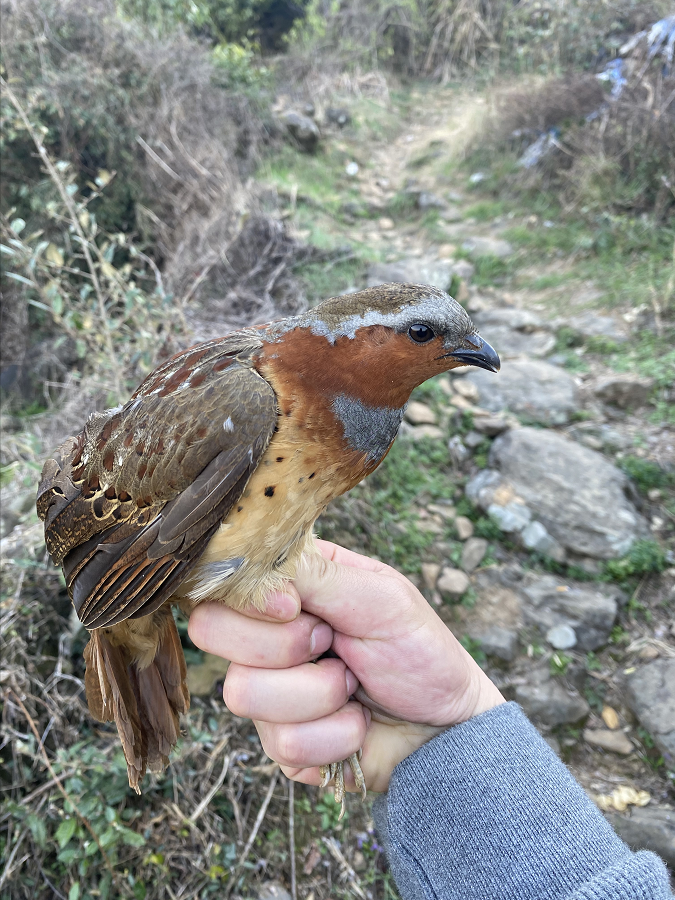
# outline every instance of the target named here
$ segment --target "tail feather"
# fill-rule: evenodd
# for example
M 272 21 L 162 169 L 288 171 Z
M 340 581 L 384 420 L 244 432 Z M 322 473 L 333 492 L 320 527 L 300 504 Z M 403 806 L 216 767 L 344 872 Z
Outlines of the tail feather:
M 93 631 L 84 653 L 86 662 L 85 687 L 90 712 L 99 722 L 115 721 L 126 759 L 130 786 L 140 794 L 139 783 L 147 770 L 160 773 L 169 764 L 169 755 L 179 736 L 179 715 L 189 710 L 189 694 L 186 683 L 187 673 L 181 644 L 170 609 L 166 608 L 153 615 L 152 626 L 159 638 L 155 655 L 149 665 L 142 666 L 127 634 L 124 643 L 116 641 L 114 633 L 117 628 L 129 628 L 126 624 Z M 147 649 L 147 635 L 144 635 L 144 649 Z

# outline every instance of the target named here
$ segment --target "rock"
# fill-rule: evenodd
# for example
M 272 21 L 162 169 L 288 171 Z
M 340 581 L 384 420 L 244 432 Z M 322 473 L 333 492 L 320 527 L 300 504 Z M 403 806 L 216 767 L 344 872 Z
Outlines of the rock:
M 448 448 L 451 458 L 456 465 L 460 465 L 468 459 L 470 455 L 470 451 L 463 444 L 461 439 L 457 434 L 448 441 Z
M 367 286 L 373 286 L 385 283 L 406 283 L 429 284 L 443 290 L 447 289 L 452 279 L 453 271 L 453 265 L 447 260 L 440 260 L 431 256 L 425 257 L 409 257 L 390 263 L 375 263 L 370 266 L 367 273 Z
M 546 635 L 546 639 L 551 646 L 555 649 L 564 650 L 573 648 L 577 643 L 576 633 L 572 627 L 566 624 L 560 624 L 549 629 Z
M 648 533 L 647 524 L 624 493 L 627 486 L 626 476 L 600 454 L 582 446 L 555 432 L 531 428 L 519 428 L 508 432 L 495 439 L 490 454 L 490 464 L 500 470 L 501 478 L 492 476 L 490 468 L 480 472 L 481 480 L 473 479 L 467 487 L 467 494 L 493 515 L 494 511 L 488 507 L 495 501 L 509 509 L 499 497 L 517 497 L 531 512 L 531 517 L 541 522 L 551 536 L 569 552 L 598 559 L 610 559 L 624 555 L 636 539 Z
M 625 327 L 618 324 L 611 316 L 605 316 L 586 310 L 575 314 L 574 318 L 569 320 L 559 320 L 555 323 L 557 328 L 565 328 L 575 333 L 580 341 L 584 342 L 590 337 L 599 337 L 606 338 L 618 344 L 626 342 L 628 338 Z
M 477 403 L 479 399 L 479 392 L 477 387 L 469 381 L 462 379 L 456 379 L 452 386 L 455 393 L 463 397 L 472 403 Z
M 192 696 L 207 696 L 213 693 L 216 683 L 224 680 L 229 666 L 229 662 L 218 656 L 204 652 L 203 661 L 196 665 L 187 666 L 187 685 Z
M 607 728 L 611 730 L 615 730 L 619 727 L 620 723 L 619 717 L 615 709 L 606 705 L 602 708 L 601 717 Z
M 668 762 L 675 759 L 675 658 L 655 660 L 641 667 L 627 678 L 628 693 L 627 698 L 630 706 L 642 725 L 651 735 Z
M 492 256 L 500 258 L 505 258 L 513 254 L 513 247 L 508 241 L 496 238 L 474 236 L 464 241 L 462 248 L 474 256 Z
M 422 563 L 421 568 L 421 572 L 424 585 L 428 590 L 434 590 L 441 571 L 441 566 L 436 563 Z
M 445 597 L 456 599 L 462 596 L 468 588 L 470 583 L 467 575 L 461 570 L 447 567 L 443 569 L 436 586 L 440 593 Z
M 440 198 L 436 195 L 430 192 L 424 191 L 420 191 L 417 197 L 417 205 L 420 210 L 426 210 L 435 208 L 438 209 L 443 209 L 446 205 L 444 200 Z
M 509 429 L 510 425 L 506 419 L 500 417 L 488 416 L 474 419 L 473 427 L 478 432 L 489 437 L 493 437 L 498 435 Z
M 345 173 L 350 177 L 356 177 L 359 171 L 359 165 L 354 161 L 350 161 L 345 167 Z
M 467 260 L 459 260 L 453 264 L 451 274 L 456 276 L 469 284 L 475 272 L 475 266 Z
M 566 556 L 564 548 L 550 536 L 545 527 L 539 521 L 531 521 L 522 531 L 520 537 L 524 547 L 551 558 L 559 562 L 563 562 Z
M 566 424 L 579 406 L 579 392 L 574 379 L 566 372 L 546 362 L 529 360 L 514 360 L 502 369 L 498 377 L 484 370 L 472 370 L 465 377 L 478 388 L 481 406 L 493 413 L 507 409 L 516 414 L 532 421 L 548 425 Z
M 517 685 L 515 696 L 516 701 L 521 705 L 528 716 L 533 720 L 552 727 L 558 725 L 576 723 L 587 717 L 590 712 L 590 708 L 587 702 L 579 696 L 568 691 L 559 683 L 553 680 L 549 680 L 538 684 Z
M 431 424 L 436 424 L 437 418 L 434 412 L 427 405 L 417 401 L 410 401 L 405 412 L 405 418 L 414 425 Z
M 531 519 L 531 512 L 528 507 L 521 502 L 511 502 L 503 506 L 496 504 L 490 504 L 487 509 L 488 514 L 498 525 L 501 530 L 506 533 L 517 533 L 525 530 Z
M 401 432 L 401 436 L 405 436 L 415 440 L 420 440 L 426 438 L 437 440 L 441 439 L 445 437 L 445 432 L 438 426 L 427 424 L 413 427 L 409 426 L 407 431 Z
M 454 521 L 456 517 L 456 512 L 455 507 L 449 504 L 444 504 L 440 502 L 433 504 L 429 504 L 427 508 L 428 512 L 440 516 L 444 521 L 449 522 Z
M 501 358 L 513 358 L 521 356 L 534 357 L 543 357 L 552 351 L 555 345 L 555 338 L 539 317 L 529 311 L 513 308 L 497 308 L 478 312 L 473 315 L 473 320 L 480 332 L 493 346 L 498 347 Z
M 391 218 L 385 217 L 381 217 L 378 221 L 378 226 L 382 231 L 391 230 L 395 228 L 395 223 Z
M 464 435 L 464 443 L 469 449 L 474 450 L 483 443 L 484 439 L 485 439 L 483 435 L 475 431 L 470 431 Z
M 632 374 L 614 374 L 603 378 L 597 383 L 594 389 L 595 396 L 605 402 L 625 409 L 639 407 L 645 405 L 654 386 L 654 379 L 642 377 Z
M 606 817 L 616 832 L 634 851 L 649 850 L 659 855 L 668 866 L 675 868 L 675 811 L 650 807 L 632 809 L 629 816 L 622 815 L 617 813 L 606 813 Z
M 351 117 L 347 109 L 341 108 L 336 108 L 328 107 L 325 112 L 326 122 L 338 125 L 341 129 L 351 121 Z
M 473 536 L 474 527 L 472 522 L 466 516 L 457 516 L 454 521 L 458 537 L 462 542 Z
M 287 132 L 298 146 L 303 150 L 307 152 L 314 152 L 317 148 L 320 138 L 320 132 L 316 123 L 312 118 L 303 115 L 293 110 L 288 110 L 280 114 L 280 120 L 285 126 Z
M 258 900 L 291 900 L 291 895 L 279 882 L 271 881 L 263 884 L 260 888 L 258 894 Z
M 465 572 L 472 572 L 483 560 L 487 551 L 488 543 L 486 539 L 475 537 L 470 537 L 463 546 L 461 562 L 462 568 Z
M 511 662 L 515 659 L 518 649 L 518 637 L 517 632 L 497 626 L 494 626 L 477 638 L 480 643 L 482 649 L 487 655 L 496 657 L 506 662 Z
M 573 630 L 576 637 L 576 646 L 583 651 L 594 650 L 607 643 L 618 612 L 617 599 L 621 592 L 613 585 L 603 586 L 581 582 L 566 582 L 554 576 L 532 574 L 526 577 L 521 588 L 524 600 L 523 613 L 525 622 L 538 628 L 543 635 L 558 626 L 566 626 Z
M 584 740 L 591 745 L 619 755 L 628 755 L 632 753 L 635 748 L 629 739 L 622 731 L 605 729 L 585 729 L 583 733 Z
M 456 206 L 450 206 L 440 210 L 440 218 L 446 222 L 453 223 L 462 221 L 464 216 L 461 210 Z

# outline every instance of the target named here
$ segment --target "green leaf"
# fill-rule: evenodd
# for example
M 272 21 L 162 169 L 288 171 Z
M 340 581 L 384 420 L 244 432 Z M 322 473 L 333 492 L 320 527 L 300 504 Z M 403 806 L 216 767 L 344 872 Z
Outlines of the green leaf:
M 68 900 L 79 900 L 80 894 L 80 886 L 79 882 L 73 882 L 70 888 L 68 895 Z
M 124 844 L 135 847 L 140 847 L 144 846 L 146 842 L 144 836 L 128 828 L 121 826 L 120 830 Z
M 63 299 L 61 295 L 57 293 L 52 298 L 51 302 L 53 311 L 56 316 L 61 316 L 63 312 Z
M 62 849 L 66 846 L 73 836 L 76 830 L 77 822 L 76 818 L 72 817 L 73 818 L 68 818 L 61 822 L 55 834 L 55 838 L 59 845 L 60 849 Z
M 46 843 L 46 828 L 44 820 L 32 812 L 27 818 L 27 822 L 36 843 L 39 847 L 44 847 Z
M 10 228 L 14 233 L 18 235 L 25 229 L 26 223 L 24 219 L 20 218 L 15 218 L 10 224 Z

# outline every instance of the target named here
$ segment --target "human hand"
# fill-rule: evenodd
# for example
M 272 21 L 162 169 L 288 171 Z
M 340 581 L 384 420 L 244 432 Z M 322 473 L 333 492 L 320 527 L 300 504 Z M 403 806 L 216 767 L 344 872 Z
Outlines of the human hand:
M 319 765 L 345 759 L 362 747 L 361 765 L 369 790 L 385 791 L 394 767 L 438 732 L 504 702 L 502 696 L 417 590 L 404 576 L 389 567 L 327 542 L 316 541 L 320 554 L 306 556 L 294 581 L 282 596 L 274 596 L 276 618 L 292 619 L 295 610 L 303 609 L 295 619 L 281 624 L 257 620 L 218 604 L 201 604 L 191 615 L 189 634 L 198 647 L 231 660 L 224 687 L 224 701 L 235 714 L 253 718 L 267 754 L 279 762 L 286 776 L 310 784 L 320 784 Z M 341 658 L 309 662 L 331 647 Z M 348 698 L 357 692 L 367 706 Z M 353 778 L 348 771 L 346 784 L 353 789 Z

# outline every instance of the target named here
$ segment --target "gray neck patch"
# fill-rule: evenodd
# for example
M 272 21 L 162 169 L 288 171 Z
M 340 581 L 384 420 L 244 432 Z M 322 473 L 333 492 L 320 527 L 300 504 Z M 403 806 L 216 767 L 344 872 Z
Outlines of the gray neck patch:
M 333 400 L 332 409 L 342 424 L 344 436 L 352 450 L 366 454 L 367 459 L 372 462 L 378 462 L 383 458 L 398 432 L 406 407 L 395 409 L 384 407 L 371 407 L 345 394 L 340 394 Z

